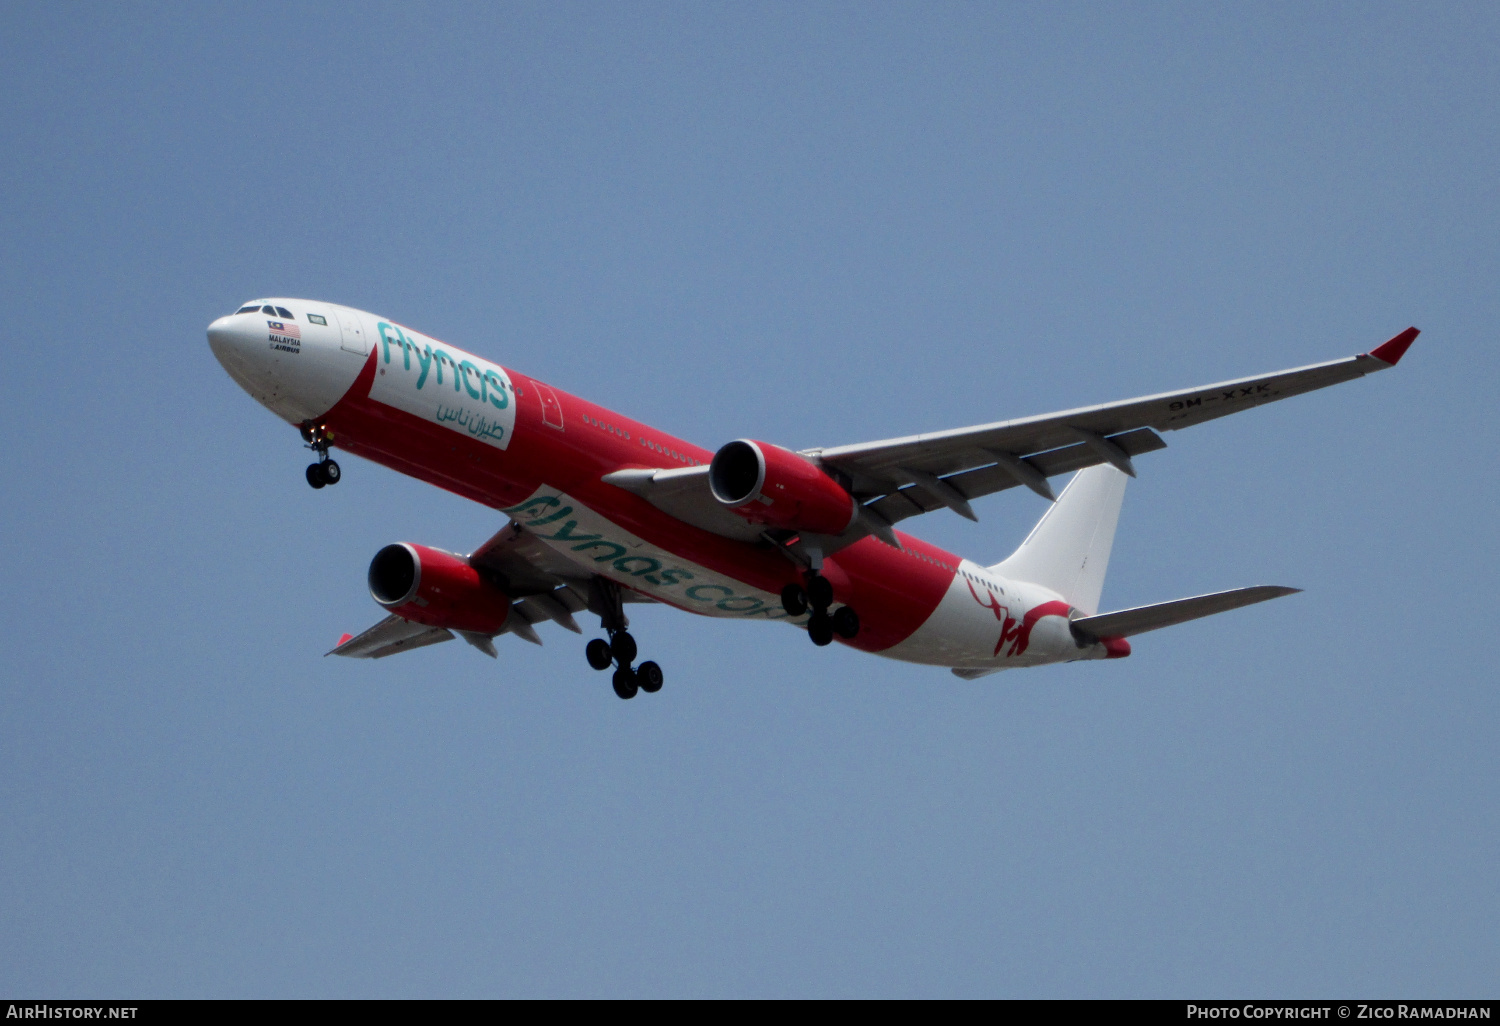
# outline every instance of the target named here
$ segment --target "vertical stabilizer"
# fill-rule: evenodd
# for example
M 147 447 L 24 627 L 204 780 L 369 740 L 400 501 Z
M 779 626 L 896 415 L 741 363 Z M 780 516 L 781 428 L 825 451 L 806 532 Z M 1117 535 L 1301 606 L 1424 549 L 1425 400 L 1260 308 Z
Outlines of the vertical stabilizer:
M 1087 616 L 1097 612 L 1127 479 L 1126 475 L 1106 463 L 1080 471 L 1011 557 L 989 569 L 1000 575 L 1018 581 L 1034 583 L 1054 591 Z

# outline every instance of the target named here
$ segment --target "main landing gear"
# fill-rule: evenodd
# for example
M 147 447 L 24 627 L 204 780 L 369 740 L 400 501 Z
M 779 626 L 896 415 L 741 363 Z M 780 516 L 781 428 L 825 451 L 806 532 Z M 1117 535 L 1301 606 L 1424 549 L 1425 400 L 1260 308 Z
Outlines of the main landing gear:
M 807 623 L 808 634 L 814 644 L 822 647 L 831 643 L 835 634 L 847 640 L 856 637 L 860 628 L 859 617 L 852 607 L 845 605 L 830 614 L 829 609 L 834 600 L 832 583 L 816 571 L 809 571 L 805 574 L 806 586 L 795 583 L 788 584 L 781 592 L 781 603 L 790 617 L 802 616 L 810 607 L 813 611 Z
M 639 690 L 649 694 L 659 692 L 663 683 L 663 674 L 658 664 L 653 661 L 642 662 L 638 667 L 631 668 L 637 652 L 637 645 L 632 635 L 622 629 L 611 631 L 608 640 L 596 637 L 586 645 L 586 656 L 591 667 L 600 672 L 616 665 L 612 678 L 613 689 L 620 699 L 633 699 Z
M 599 600 L 602 625 L 608 633 L 608 639 L 596 638 L 587 643 L 585 653 L 590 666 L 599 672 L 616 666 L 611 682 L 616 695 L 622 699 L 632 699 L 640 690 L 652 695 L 660 690 L 663 683 L 662 669 L 653 661 L 646 661 L 632 669 L 638 650 L 635 639 L 626 629 L 628 621 L 624 615 L 618 586 L 602 578 L 595 578 L 594 597 Z
M 308 422 L 301 425 L 301 432 L 306 444 L 318 457 L 318 461 L 308 466 L 305 473 L 308 484 L 315 489 L 320 489 L 328 485 L 337 484 L 341 478 L 341 470 L 338 464 L 329 457 L 329 448 L 334 436 L 324 426 Z

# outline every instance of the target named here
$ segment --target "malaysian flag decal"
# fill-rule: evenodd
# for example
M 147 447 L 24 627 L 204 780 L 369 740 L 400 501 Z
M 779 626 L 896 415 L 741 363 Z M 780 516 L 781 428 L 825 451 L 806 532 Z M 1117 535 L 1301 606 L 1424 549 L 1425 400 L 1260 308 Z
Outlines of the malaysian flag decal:
M 272 321 L 268 320 L 268 326 L 272 334 L 276 334 L 295 339 L 300 339 L 300 331 L 296 324 L 280 321 Z

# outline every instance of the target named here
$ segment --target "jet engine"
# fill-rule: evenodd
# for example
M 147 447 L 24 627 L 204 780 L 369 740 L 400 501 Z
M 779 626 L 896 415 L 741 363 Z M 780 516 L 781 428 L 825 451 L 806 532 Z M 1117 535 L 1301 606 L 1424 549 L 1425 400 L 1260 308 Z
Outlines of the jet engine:
M 382 606 L 405 619 L 436 627 L 492 635 L 500 632 L 510 612 L 511 599 L 460 556 L 425 546 L 397 543 L 382 548 L 374 557 L 367 572 L 371 596 Z
M 738 439 L 721 446 L 711 461 L 709 475 L 710 487 L 715 499 L 752 523 L 827 535 L 841 535 L 855 520 L 858 510 L 855 499 L 811 460 L 783 448 L 762 442 Z

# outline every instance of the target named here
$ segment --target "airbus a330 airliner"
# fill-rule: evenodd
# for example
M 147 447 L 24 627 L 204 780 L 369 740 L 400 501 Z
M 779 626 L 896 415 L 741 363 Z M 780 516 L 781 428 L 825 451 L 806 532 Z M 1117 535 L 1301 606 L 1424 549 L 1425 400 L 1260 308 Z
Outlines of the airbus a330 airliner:
M 637 660 L 625 606 L 654 601 L 703 615 L 788 622 L 803 628 L 818 647 L 835 641 L 885 657 L 943 667 L 968 680 L 1009 668 L 1130 655 L 1130 636 L 1292 593 L 1294 587 L 1254 586 L 1102 614 L 1098 607 L 1127 476 L 1135 476 L 1133 458 L 1166 447 L 1158 435 L 1395 366 L 1419 332 L 1411 327 L 1366 354 L 1261 376 L 1027 418 L 867 443 L 794 451 L 763 441 L 733 439 L 712 452 L 374 314 L 328 303 L 274 297 L 250 302 L 207 328 L 211 350 L 235 382 L 298 430 L 317 458 L 305 471 L 314 489 L 339 482 L 341 471 L 329 450 L 340 448 L 508 514 L 508 524 L 468 556 L 402 541 L 377 551 L 367 573 L 371 595 L 390 615 L 358 636 L 344 635 L 330 654 L 375 659 L 459 637 L 494 658 L 494 638 L 507 633 L 541 644 L 535 625 L 548 620 L 581 634 L 574 614 L 593 612 L 607 636 L 588 641 L 584 653 L 595 670 L 611 669 L 614 691 L 623 699 L 662 688 L 661 667 Z M 998 565 L 980 566 L 895 529 L 900 520 L 945 508 L 973 520 L 972 500 L 1019 485 L 1053 503 L 1020 547 Z M 1062 495 L 1054 496 L 1049 478 L 1076 471 Z

